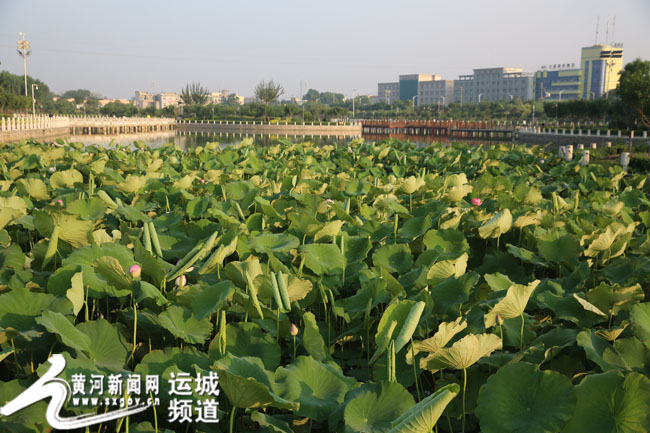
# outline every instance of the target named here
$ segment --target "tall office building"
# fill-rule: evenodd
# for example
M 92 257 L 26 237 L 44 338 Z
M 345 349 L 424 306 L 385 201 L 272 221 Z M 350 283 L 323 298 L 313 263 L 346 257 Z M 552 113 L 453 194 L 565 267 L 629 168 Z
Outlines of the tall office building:
M 581 58 L 582 80 L 582 99 L 593 99 L 601 97 L 609 91 L 614 90 L 618 83 L 620 73 L 623 68 L 623 48 L 622 44 L 615 44 L 611 45 L 597 45 L 582 48 Z
M 577 68 L 575 64 L 556 64 L 542 67 L 542 69 L 536 72 L 536 80 L 535 93 L 536 99 L 553 100 L 585 99 L 590 100 L 599 98 L 616 88 L 618 83 L 620 73 L 623 68 L 623 44 L 614 43 L 613 45 L 595 45 L 582 48 L 580 63 Z
M 426 74 L 408 74 L 406 75 L 399 75 L 399 82 L 378 83 L 378 100 L 388 103 L 397 100 L 413 102 L 418 106 L 424 105 L 437 104 L 439 99 L 443 99 L 445 103 L 451 102 L 453 91 L 453 81 L 447 80 L 442 80 L 440 75 Z
M 519 68 L 509 68 L 500 67 L 492 68 L 474 69 L 474 74 L 459 76 L 459 79 L 454 81 L 453 91 L 455 102 L 474 103 L 487 101 L 510 100 L 514 99 L 529 100 L 533 99 L 534 81 L 534 74 L 529 73 L 525 73 Z

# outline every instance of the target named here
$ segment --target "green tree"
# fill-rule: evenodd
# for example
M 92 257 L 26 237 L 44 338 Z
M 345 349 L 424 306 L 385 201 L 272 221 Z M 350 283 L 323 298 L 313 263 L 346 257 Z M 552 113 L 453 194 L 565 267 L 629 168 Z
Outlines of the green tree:
M 319 101 L 321 93 L 314 89 L 309 89 L 306 94 L 302 97 L 303 100 L 308 101 Z
M 64 99 L 74 98 L 76 104 L 80 104 L 85 101 L 93 99 L 96 100 L 102 97 L 100 95 L 96 94 L 91 91 L 87 89 L 77 89 L 75 90 L 69 90 L 65 92 L 61 95 L 61 98 Z
M 101 114 L 107 116 L 123 117 L 124 116 L 128 117 L 133 116 L 138 114 L 138 109 L 134 105 L 128 104 L 123 104 L 116 101 L 107 104 L 100 109 Z
M 180 96 L 183 102 L 187 105 L 203 105 L 207 103 L 209 98 L 209 94 L 206 88 L 201 87 L 200 83 L 193 83 L 187 85 L 181 92 Z
M 644 61 L 639 58 L 634 61 L 627 64 L 621 73 L 618 85 L 616 91 L 625 106 L 629 107 L 630 111 L 630 123 L 634 120 L 638 119 L 646 126 L 650 127 L 650 97 L 650 61 Z
M 263 102 L 267 105 L 276 100 L 284 93 L 284 89 L 280 84 L 276 84 L 273 80 L 267 82 L 263 81 L 258 84 L 255 89 L 254 94 L 257 99 Z

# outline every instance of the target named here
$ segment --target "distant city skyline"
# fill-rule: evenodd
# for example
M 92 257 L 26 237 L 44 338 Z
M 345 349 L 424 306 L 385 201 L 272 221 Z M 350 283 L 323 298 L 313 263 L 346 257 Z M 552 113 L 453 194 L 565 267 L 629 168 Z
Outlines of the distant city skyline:
M 628 0 L 615 3 L 605 0 L 564 2 L 551 0 L 542 4 L 511 0 L 488 3 L 476 0 L 434 2 L 419 0 L 397 3 L 383 0 L 346 2 L 340 1 L 307 3 L 289 0 L 274 3 L 258 1 L 220 4 L 194 1 L 180 5 L 172 1 L 130 2 L 124 0 L 102 3 L 67 0 L 48 2 L 32 0 L 0 0 L 0 69 L 23 75 L 22 59 L 15 51 L 21 30 L 33 48 L 28 61 L 28 74 L 45 82 L 57 94 L 71 89 L 86 88 L 110 98 L 132 98 L 137 90 L 153 92 L 179 92 L 189 82 L 199 82 L 211 90 L 227 89 L 249 97 L 259 81 L 272 79 L 284 86 L 286 99 L 300 96 L 300 82 L 304 80 L 303 94 L 310 88 L 341 93 L 347 96 L 377 93 L 377 83 L 393 81 L 400 74 L 437 74 L 451 81 L 477 68 L 512 67 L 533 73 L 543 65 L 579 62 L 579 48 L 595 43 L 622 42 L 625 48 L 625 64 L 638 58 L 650 59 L 650 31 L 647 26 L 650 15 L 650 3 L 645 0 Z M 596 23 L 599 16 L 599 34 L 596 40 Z M 607 26 L 615 17 L 616 27 Z

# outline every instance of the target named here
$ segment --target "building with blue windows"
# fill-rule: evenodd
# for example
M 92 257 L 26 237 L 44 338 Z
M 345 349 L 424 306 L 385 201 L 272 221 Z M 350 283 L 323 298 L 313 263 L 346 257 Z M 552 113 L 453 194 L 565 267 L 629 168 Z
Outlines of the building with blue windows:
M 580 64 L 558 64 L 545 67 L 535 73 L 535 97 L 539 100 L 558 100 L 581 99 L 592 100 L 603 96 L 616 88 L 620 73 L 623 67 L 623 49 L 622 44 L 604 45 L 600 44 L 582 48 Z

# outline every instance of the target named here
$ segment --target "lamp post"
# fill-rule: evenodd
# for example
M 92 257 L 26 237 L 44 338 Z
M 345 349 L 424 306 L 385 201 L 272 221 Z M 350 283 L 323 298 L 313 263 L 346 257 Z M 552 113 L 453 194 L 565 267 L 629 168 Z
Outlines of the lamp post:
M 510 96 L 510 101 L 513 101 L 514 100 L 514 96 L 513 95 L 508 93 L 509 98 Z
M 35 100 L 34 91 L 35 89 L 38 90 L 38 86 L 37 84 L 33 84 L 31 85 L 32 97 L 32 110 L 34 118 L 35 116 Z
M 561 101 L 561 99 L 562 93 L 567 89 L 562 89 L 561 91 L 560 89 L 558 96 L 558 100 Z
M 352 114 L 353 120 L 355 117 L 355 95 L 356 89 L 352 89 Z
M 30 43 L 24 39 L 24 33 L 19 31 L 20 38 L 17 43 L 18 49 L 18 53 L 23 57 L 24 67 L 25 96 L 28 96 L 27 76 L 26 67 L 26 58 L 31 54 L 30 47 Z
M 415 109 L 415 100 L 417 97 L 417 95 L 416 95 L 412 97 L 412 104 Z
M 478 101 L 479 105 L 481 101 L 481 97 L 482 97 L 484 93 L 480 93 L 478 96 Z

